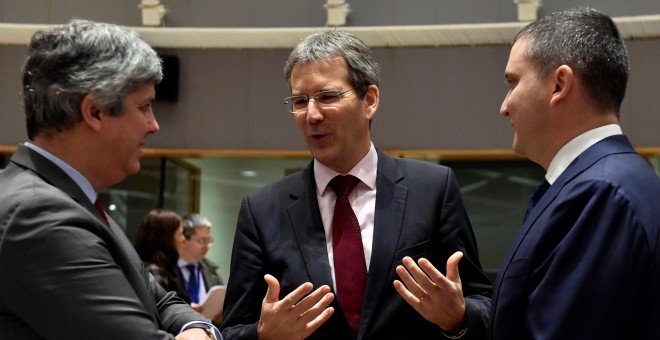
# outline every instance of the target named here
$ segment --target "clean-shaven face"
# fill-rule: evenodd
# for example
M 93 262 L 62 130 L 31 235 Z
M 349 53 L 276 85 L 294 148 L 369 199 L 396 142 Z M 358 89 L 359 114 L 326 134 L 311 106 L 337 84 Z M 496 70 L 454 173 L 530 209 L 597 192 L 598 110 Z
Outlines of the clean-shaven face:
M 505 77 L 508 84 L 508 91 L 500 109 L 500 114 L 505 117 L 509 117 L 511 125 L 514 131 L 513 149 L 517 154 L 533 159 L 537 150 L 544 147 L 542 138 L 544 130 L 549 128 L 546 123 L 547 109 L 552 89 L 548 88 L 549 84 L 546 80 L 538 77 L 533 65 L 526 52 L 528 43 L 526 39 L 516 41 L 512 48 L 505 72 Z
M 108 161 L 106 171 L 111 172 L 116 172 L 113 177 L 122 179 L 131 174 L 137 173 L 140 169 L 140 160 L 143 154 L 142 149 L 146 142 L 147 136 L 158 131 L 159 126 L 152 110 L 152 103 L 155 97 L 155 89 L 153 84 L 147 85 L 137 85 L 134 90 L 126 97 L 123 114 L 119 116 L 107 116 L 103 121 L 104 126 L 101 138 L 105 139 L 108 146 L 104 152 L 104 158 Z
M 365 155 L 369 148 L 370 144 L 369 122 L 374 112 L 367 107 L 364 99 L 359 99 L 357 91 L 351 90 L 342 95 L 342 99 L 331 107 L 322 108 L 311 99 L 308 104 L 306 113 L 295 114 L 295 120 L 311 153 L 316 160 L 332 169 L 341 173 L 346 173 Z M 292 70 L 290 82 L 292 95 L 305 95 L 311 98 L 320 91 L 335 90 L 343 92 L 353 88 L 349 81 L 346 61 L 342 58 L 336 58 L 331 60 L 316 62 L 309 62 L 295 65 Z

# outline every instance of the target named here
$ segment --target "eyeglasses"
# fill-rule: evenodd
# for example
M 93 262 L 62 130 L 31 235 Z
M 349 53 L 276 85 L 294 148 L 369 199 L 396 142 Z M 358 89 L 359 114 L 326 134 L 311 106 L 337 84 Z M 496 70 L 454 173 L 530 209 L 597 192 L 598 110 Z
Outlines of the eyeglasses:
M 214 241 L 214 239 L 212 238 L 205 239 L 207 238 L 192 239 L 192 238 L 188 240 L 198 243 L 200 245 L 212 244 Z
M 306 113 L 308 107 L 309 101 L 313 99 L 316 104 L 323 108 L 333 107 L 336 103 L 340 102 L 343 95 L 361 86 L 357 86 L 342 92 L 338 90 L 333 90 L 321 91 L 317 93 L 311 98 L 305 95 L 299 95 L 288 97 L 284 99 L 284 104 L 286 108 L 290 113 L 299 114 Z

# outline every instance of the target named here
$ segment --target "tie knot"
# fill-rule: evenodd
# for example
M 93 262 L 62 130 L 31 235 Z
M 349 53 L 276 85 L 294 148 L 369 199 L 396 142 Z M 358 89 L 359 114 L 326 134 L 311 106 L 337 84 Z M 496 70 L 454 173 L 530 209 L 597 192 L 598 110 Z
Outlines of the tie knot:
M 360 180 L 354 176 L 350 175 L 337 175 L 330 181 L 329 185 L 335 192 L 338 196 L 342 196 L 342 195 L 346 196 L 350 194 L 350 193 Z
M 195 274 L 196 267 L 197 266 L 193 264 L 189 264 L 187 265 L 186 266 L 187 270 L 188 269 L 192 276 L 193 275 Z
M 550 186 L 549 182 L 546 180 L 541 184 L 540 184 L 536 191 L 532 194 L 531 199 L 534 203 L 534 204 L 538 203 Z

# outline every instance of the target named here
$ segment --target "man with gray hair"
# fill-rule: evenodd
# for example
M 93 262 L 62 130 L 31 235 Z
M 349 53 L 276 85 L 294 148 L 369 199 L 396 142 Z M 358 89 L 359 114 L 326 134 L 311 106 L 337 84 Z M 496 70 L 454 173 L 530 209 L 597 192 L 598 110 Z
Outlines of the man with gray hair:
M 176 245 L 179 255 L 178 266 L 181 276 L 184 280 L 183 285 L 180 289 L 196 308 L 196 304 L 204 299 L 210 289 L 214 286 L 224 284 L 217 271 L 219 266 L 205 257 L 207 253 L 214 241 L 211 235 L 211 230 L 212 224 L 208 218 L 199 214 L 194 213 L 184 217 L 183 222 L 183 230 L 184 240 Z
M 333 339 L 372 339 L 376 340 L 443 339 L 453 336 L 482 339 L 488 322 L 491 284 L 480 266 L 475 238 L 463 204 L 457 181 L 449 168 L 432 163 L 391 157 L 376 148 L 371 141 L 370 126 L 379 104 L 379 68 L 371 51 L 360 39 L 346 31 L 331 30 L 310 35 L 298 44 L 290 55 L 285 67 L 285 77 L 292 94 L 284 100 L 285 108 L 296 123 L 314 159 L 306 168 L 247 195 L 241 205 L 233 248 L 222 332 L 227 339 Z M 433 286 L 415 288 L 417 307 L 411 307 L 397 293 L 397 266 L 406 261 L 424 260 L 447 263 L 447 271 L 432 273 Z M 415 310 L 430 304 L 457 306 L 428 319 L 423 318 Z M 462 278 L 457 281 L 459 268 Z
M 5 170 L 0 173 L 0 316 L 0 339 L 176 339 L 212 339 L 221 337 L 215 327 L 176 295 L 165 291 L 145 269 L 133 247 L 119 226 L 107 215 L 96 201 L 98 193 L 139 170 L 143 147 L 149 134 L 160 130 L 151 107 L 156 93 L 154 87 L 162 78 L 161 62 L 154 50 L 133 32 L 114 25 L 74 19 L 68 24 L 47 27 L 36 32 L 29 43 L 28 56 L 23 68 L 23 96 L 29 142 L 19 145 Z

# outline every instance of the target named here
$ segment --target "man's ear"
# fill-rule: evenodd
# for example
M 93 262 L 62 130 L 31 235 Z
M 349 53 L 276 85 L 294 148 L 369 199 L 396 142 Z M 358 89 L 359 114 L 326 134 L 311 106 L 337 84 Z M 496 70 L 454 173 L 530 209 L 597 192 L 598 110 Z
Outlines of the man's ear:
M 82 121 L 95 131 L 99 131 L 102 125 L 101 120 L 102 115 L 101 110 L 94 101 L 91 93 L 87 93 L 83 98 L 81 105 L 81 109 Z
M 575 81 L 574 74 L 572 68 L 567 65 L 560 65 L 551 76 L 554 83 L 554 90 L 552 94 L 550 104 L 554 106 L 568 96 L 572 89 Z
M 375 114 L 377 110 L 379 102 L 379 88 L 375 85 L 368 85 L 367 91 L 364 97 L 364 104 L 366 107 L 366 114 L 368 119 L 371 120 Z

